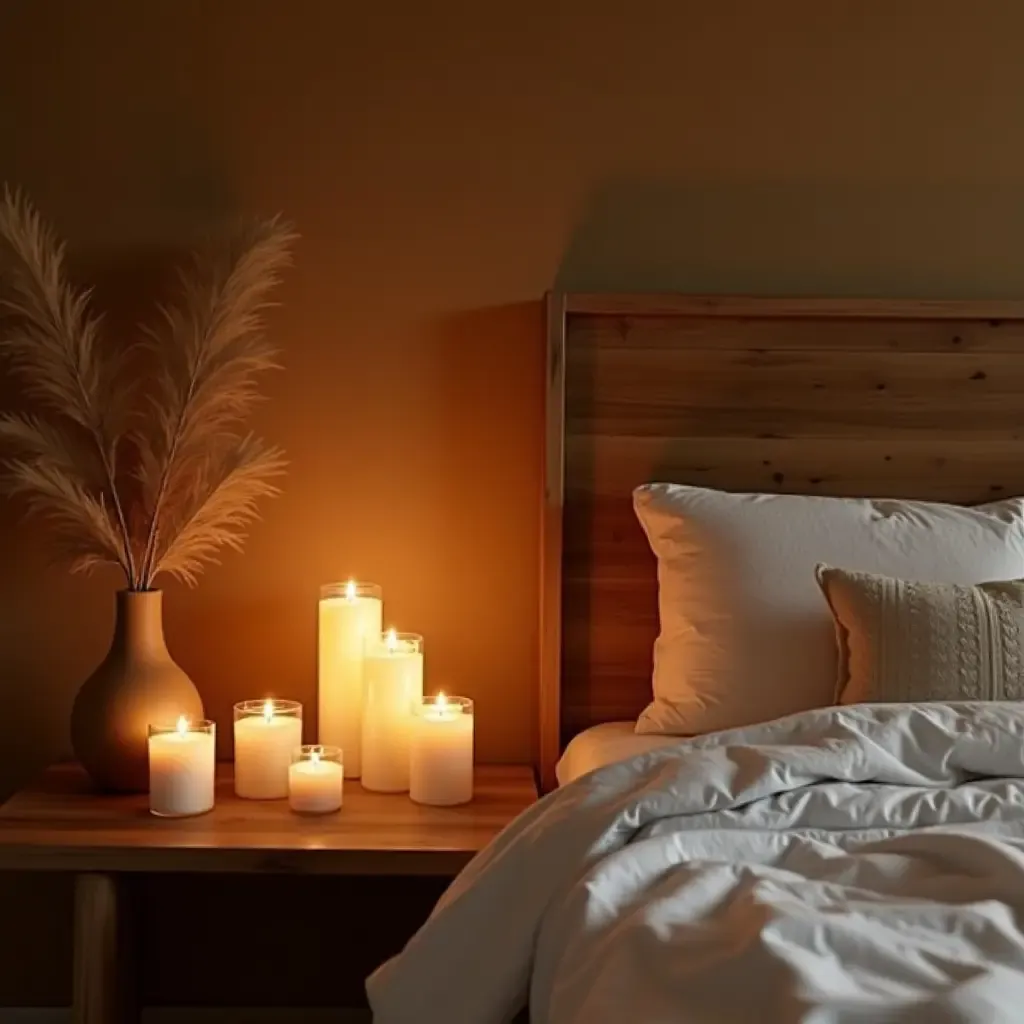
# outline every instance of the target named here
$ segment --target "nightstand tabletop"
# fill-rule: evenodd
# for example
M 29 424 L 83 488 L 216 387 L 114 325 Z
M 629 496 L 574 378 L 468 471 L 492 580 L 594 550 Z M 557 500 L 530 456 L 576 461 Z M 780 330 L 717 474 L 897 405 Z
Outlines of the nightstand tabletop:
M 285 801 L 252 801 L 235 798 L 230 764 L 218 765 L 216 805 L 211 812 L 194 818 L 161 819 L 149 814 L 147 795 L 113 796 L 96 794 L 78 765 L 56 765 L 0 807 L 0 870 L 42 870 L 116 872 L 212 872 L 357 875 L 364 874 L 453 875 L 537 797 L 532 770 L 525 766 L 476 766 L 475 797 L 469 804 L 448 808 L 418 806 L 405 795 L 370 793 L 353 780 L 346 780 L 343 809 L 338 813 L 312 817 L 293 814 Z

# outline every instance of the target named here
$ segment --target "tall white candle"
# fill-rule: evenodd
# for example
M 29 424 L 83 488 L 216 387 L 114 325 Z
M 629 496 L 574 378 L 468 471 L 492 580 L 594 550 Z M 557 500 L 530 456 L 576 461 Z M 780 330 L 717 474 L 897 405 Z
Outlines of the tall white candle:
M 150 726 L 148 744 L 150 791 L 150 810 L 155 815 L 165 817 L 181 817 L 205 813 L 214 807 L 215 769 L 215 727 L 213 722 L 203 721 L 192 725 L 186 717 L 180 717 L 175 727 Z
M 415 634 L 402 634 L 391 630 L 368 647 L 364 664 L 366 687 L 363 733 L 362 784 L 367 789 L 384 792 L 408 792 L 410 781 L 410 745 L 414 706 L 422 701 L 423 677 L 422 637 Z
M 294 812 L 306 814 L 324 814 L 339 810 L 343 802 L 344 775 L 342 761 L 342 751 L 337 746 L 321 745 L 304 746 L 297 754 L 289 770 L 289 805 Z
M 381 589 L 375 585 L 350 581 L 346 584 L 332 584 L 322 587 L 319 605 L 318 684 L 319 740 L 321 744 L 340 746 L 344 755 L 344 769 L 346 777 L 357 778 L 361 775 L 362 724 L 364 704 L 364 654 L 367 640 L 380 636 L 382 629 L 382 608 Z
M 235 745 L 235 792 L 238 797 L 250 799 L 282 799 L 288 796 L 288 774 L 294 752 L 302 745 L 301 705 L 295 701 L 268 700 L 243 702 L 235 705 L 234 737 Z
M 471 700 L 459 697 L 447 698 L 441 693 L 437 698 L 422 700 L 416 714 L 412 732 L 410 767 L 410 796 L 416 803 L 445 806 L 468 803 L 473 797 L 473 752 L 474 718 Z

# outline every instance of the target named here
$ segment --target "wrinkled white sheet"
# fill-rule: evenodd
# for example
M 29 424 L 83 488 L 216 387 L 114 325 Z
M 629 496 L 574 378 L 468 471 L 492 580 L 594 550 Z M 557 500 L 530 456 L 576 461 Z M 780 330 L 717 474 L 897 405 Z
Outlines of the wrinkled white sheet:
M 404 952 L 380 968 L 366 983 L 377 1024 L 498 1024 L 509 1021 L 529 998 L 532 1024 L 693 1024 L 904 1022 L 1024 1022 L 1024 732 L 1024 703 L 965 703 L 941 705 L 868 705 L 810 711 L 761 725 L 691 739 L 597 771 L 546 797 L 517 820 L 464 870 Z

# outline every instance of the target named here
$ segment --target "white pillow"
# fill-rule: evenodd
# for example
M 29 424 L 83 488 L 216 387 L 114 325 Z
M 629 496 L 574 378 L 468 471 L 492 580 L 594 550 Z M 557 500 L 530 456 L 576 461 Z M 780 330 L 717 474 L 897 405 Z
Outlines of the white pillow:
M 838 661 L 833 619 L 815 581 L 815 565 L 822 562 L 853 570 L 922 581 L 969 584 L 1024 577 L 1024 499 L 1009 499 L 973 508 L 917 501 L 855 499 L 763 494 L 734 494 L 694 487 L 661 483 L 643 486 L 634 491 L 634 507 L 658 561 L 660 633 L 654 648 L 654 699 L 636 724 L 639 733 L 692 734 L 740 726 L 836 702 Z

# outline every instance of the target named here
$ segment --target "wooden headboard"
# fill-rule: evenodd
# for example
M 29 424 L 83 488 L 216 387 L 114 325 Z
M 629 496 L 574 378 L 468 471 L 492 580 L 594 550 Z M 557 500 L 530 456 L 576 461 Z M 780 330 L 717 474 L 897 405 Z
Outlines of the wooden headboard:
M 729 489 L 859 496 L 897 496 L 970 503 L 1024 491 L 1024 303 L 697 297 L 670 295 L 557 294 L 549 295 L 546 493 L 543 533 L 540 722 L 541 775 L 545 789 L 553 785 L 555 763 L 565 742 L 579 730 L 602 721 L 635 718 L 650 698 L 651 654 L 657 627 L 655 563 L 631 507 L 631 490 L 643 481 L 664 480 Z

